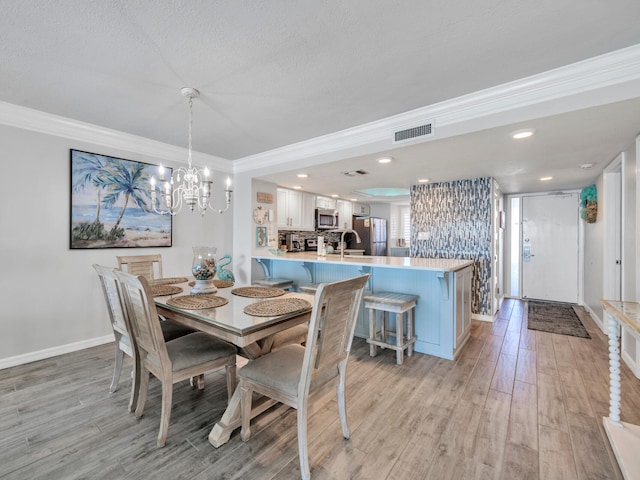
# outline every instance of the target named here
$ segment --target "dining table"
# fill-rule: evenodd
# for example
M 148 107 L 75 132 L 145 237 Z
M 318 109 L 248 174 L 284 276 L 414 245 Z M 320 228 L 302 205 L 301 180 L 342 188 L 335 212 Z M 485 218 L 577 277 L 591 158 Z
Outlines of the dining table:
M 313 302 L 313 295 L 258 286 L 234 284 L 230 282 L 217 282 L 217 292 L 209 294 L 191 295 L 190 290 L 194 280 L 186 277 L 175 277 L 149 282 L 158 314 L 163 317 L 224 340 L 237 346 L 240 354 L 250 361 L 269 352 L 273 343 L 274 334 L 309 321 Z M 209 442 L 217 448 L 226 443 L 234 430 L 241 426 L 240 403 L 240 390 L 236 388 L 221 419 L 214 425 L 209 435 Z M 275 404 L 273 400 L 264 397 L 253 402 L 251 417 L 257 416 Z M 170 291 L 174 293 L 163 294 Z

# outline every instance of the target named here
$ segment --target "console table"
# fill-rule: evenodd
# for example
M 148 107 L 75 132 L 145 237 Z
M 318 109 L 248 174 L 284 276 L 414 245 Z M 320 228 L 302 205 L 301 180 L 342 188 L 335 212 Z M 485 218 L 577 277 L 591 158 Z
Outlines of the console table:
M 636 302 L 628 302 L 601 300 L 607 320 L 609 344 L 610 383 L 610 404 L 609 417 L 603 417 L 604 427 L 624 478 L 629 479 L 640 479 L 640 427 L 620 420 L 621 382 L 620 377 L 620 359 L 619 326 L 625 325 L 636 338 L 640 338 L 640 304 Z

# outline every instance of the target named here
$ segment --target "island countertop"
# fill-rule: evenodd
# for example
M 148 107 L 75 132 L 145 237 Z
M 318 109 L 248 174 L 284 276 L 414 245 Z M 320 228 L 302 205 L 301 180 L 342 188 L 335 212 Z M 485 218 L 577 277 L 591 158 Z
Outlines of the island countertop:
M 303 252 L 287 253 L 276 256 L 267 252 L 264 254 L 257 254 L 252 257 L 255 259 L 272 260 L 276 260 L 296 262 L 309 262 L 321 264 L 346 265 L 357 266 L 370 266 L 392 268 L 408 268 L 408 269 L 450 272 L 458 271 L 468 266 L 473 265 L 473 260 L 453 259 L 442 259 L 407 257 L 371 256 L 356 255 L 354 256 L 346 256 L 341 259 L 339 254 L 328 254 L 325 256 L 320 256 L 313 252 Z

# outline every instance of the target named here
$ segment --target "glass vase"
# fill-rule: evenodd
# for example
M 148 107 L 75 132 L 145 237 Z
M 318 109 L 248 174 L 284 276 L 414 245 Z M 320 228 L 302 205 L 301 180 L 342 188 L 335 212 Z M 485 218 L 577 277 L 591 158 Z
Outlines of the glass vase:
M 193 247 L 193 252 L 192 273 L 195 279 L 195 284 L 191 290 L 191 294 L 216 293 L 217 289 L 213 281 L 217 271 L 215 257 L 217 249 L 214 247 Z

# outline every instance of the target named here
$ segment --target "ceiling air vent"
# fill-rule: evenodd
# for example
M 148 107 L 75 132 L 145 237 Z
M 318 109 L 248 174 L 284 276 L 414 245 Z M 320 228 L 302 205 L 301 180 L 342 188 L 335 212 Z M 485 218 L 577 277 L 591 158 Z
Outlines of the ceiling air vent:
M 363 170 L 353 170 L 355 171 L 350 171 L 342 172 L 343 174 L 347 176 L 352 176 L 365 175 L 369 172 L 367 172 Z
M 425 137 L 431 136 L 434 134 L 433 129 L 433 122 L 430 122 L 423 125 L 395 132 L 394 135 L 394 143 L 398 143 Z

